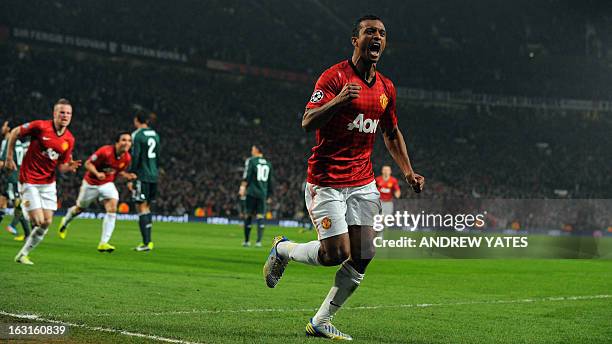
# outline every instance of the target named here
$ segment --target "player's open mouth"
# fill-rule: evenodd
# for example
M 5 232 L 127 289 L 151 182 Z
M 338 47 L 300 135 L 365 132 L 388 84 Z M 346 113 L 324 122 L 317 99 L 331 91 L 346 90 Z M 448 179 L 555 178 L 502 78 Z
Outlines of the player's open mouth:
M 370 44 L 368 48 L 369 53 L 371 56 L 376 58 L 380 56 L 381 48 L 381 44 L 378 42 L 374 42 Z

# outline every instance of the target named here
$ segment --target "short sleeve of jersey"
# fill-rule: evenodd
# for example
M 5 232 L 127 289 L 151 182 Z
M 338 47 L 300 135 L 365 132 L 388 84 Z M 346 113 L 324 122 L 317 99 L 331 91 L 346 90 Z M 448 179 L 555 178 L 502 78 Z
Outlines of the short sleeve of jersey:
M 381 122 L 382 128 L 385 131 L 393 129 L 398 123 L 396 111 L 396 91 L 395 87 L 391 81 L 387 80 L 388 86 L 389 84 L 388 91 L 390 95 L 388 103 L 384 113 L 381 118 Z
M 243 175 L 243 180 L 248 180 L 250 176 L 251 173 L 250 168 L 250 159 L 246 159 L 245 161 L 245 165 Z
M 132 135 L 132 140 L 133 142 L 130 153 L 134 158 L 135 163 L 132 165 L 130 165 L 130 171 L 137 171 L 139 167 L 140 161 L 139 139 L 140 135 L 138 135 L 138 131 L 135 131 Z
M 105 147 L 101 147 L 88 158 L 88 162 L 89 161 L 95 165 L 96 167 L 100 166 L 103 161 L 105 161 L 107 153 L 106 152 Z
M 36 135 L 40 130 L 42 126 L 43 122 L 42 120 L 36 120 L 31 122 L 25 123 L 20 126 L 20 137 Z
M 309 101 L 306 106 L 307 109 L 317 108 L 325 104 L 334 98 L 342 89 L 341 75 L 339 70 L 332 68 L 330 68 L 321 75 L 317 81 L 313 92 Z

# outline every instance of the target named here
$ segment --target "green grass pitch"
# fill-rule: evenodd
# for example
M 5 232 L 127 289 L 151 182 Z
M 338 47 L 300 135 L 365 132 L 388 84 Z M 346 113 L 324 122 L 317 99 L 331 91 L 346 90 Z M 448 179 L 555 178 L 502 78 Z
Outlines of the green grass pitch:
M 138 253 L 131 250 L 141 240 L 136 222 L 118 222 L 112 241 L 118 248 L 112 255 L 96 252 L 100 231 L 100 220 L 77 220 L 71 225 L 67 240 L 59 240 L 56 230 L 58 218 L 45 239 L 31 256 L 35 266 L 25 266 L 14 263 L 13 258 L 21 245 L 5 232 L 0 235 L 0 312 L 0 323 L 34 321 L 14 318 L 11 314 L 35 314 L 43 318 L 83 325 L 79 328 L 71 328 L 69 335 L 53 342 L 80 343 L 145 343 L 162 341 L 149 337 L 137 337 L 136 334 L 201 343 L 319 343 L 325 340 L 304 337 L 304 326 L 329 290 L 336 268 L 309 267 L 292 262 L 276 289 L 266 288 L 261 272 L 272 236 L 281 233 L 296 241 L 314 240 L 313 232 L 299 234 L 296 229 L 267 228 L 263 248 L 241 248 L 242 230 L 237 226 L 155 223 L 153 235 L 156 246 L 152 253 Z M 361 286 L 333 321 L 339 329 L 352 335 L 358 343 L 612 343 L 612 260 L 452 259 L 378 259 L 371 263 Z M 119 333 L 126 330 L 133 335 Z

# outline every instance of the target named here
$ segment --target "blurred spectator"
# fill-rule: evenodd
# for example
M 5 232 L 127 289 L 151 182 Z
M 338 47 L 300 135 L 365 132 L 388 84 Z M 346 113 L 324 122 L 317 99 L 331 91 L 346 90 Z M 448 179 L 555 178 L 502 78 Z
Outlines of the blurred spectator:
M 110 142 L 117 132 L 132 129 L 132 115 L 138 106 L 157 113 L 158 121 L 155 128 L 161 135 L 161 174 L 156 212 L 166 214 L 193 213 L 198 206 L 204 208 L 207 216 L 238 216 L 237 192 L 245 159 L 255 140 L 267 148 L 267 156 L 275 166 L 277 183 L 270 209 L 277 218 L 302 218 L 303 192 L 301 186 L 306 174 L 306 161 L 314 142 L 314 135 L 303 133 L 299 119 L 312 89 L 308 86 L 209 72 L 133 60 L 101 57 L 88 54 L 0 45 L 0 114 L 14 125 L 30 120 L 50 117 L 51 103 L 60 97 L 67 97 L 74 105 L 72 131 L 76 138 L 75 156 L 84 160 L 99 146 Z M 467 106 L 436 107 L 399 100 L 399 120 L 416 170 L 428 178 L 427 188 L 416 198 L 552 198 L 561 197 L 584 198 L 611 198 L 612 175 L 609 170 L 611 146 L 609 121 L 585 114 L 527 109 L 492 108 Z M 77 194 L 83 171 L 78 176 L 60 176 L 59 196 L 62 204 L 72 204 Z M 377 171 L 382 164 L 393 163 L 379 139 L 372 157 Z M 128 200 L 126 189 L 121 186 L 123 200 Z M 560 194 L 554 190 L 565 190 L 567 196 Z

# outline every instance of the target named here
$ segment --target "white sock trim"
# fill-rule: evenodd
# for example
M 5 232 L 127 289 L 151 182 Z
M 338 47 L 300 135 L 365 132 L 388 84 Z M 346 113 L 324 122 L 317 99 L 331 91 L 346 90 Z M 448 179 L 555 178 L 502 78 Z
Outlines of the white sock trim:
M 42 241 L 48 230 L 48 228 L 36 227 L 33 228 L 31 233 L 28 237 L 22 248 L 19 252 L 20 255 L 24 255 L 26 256 Z
M 74 218 L 78 217 L 79 214 L 76 214 L 76 212 L 77 206 L 75 205 L 68 209 L 68 210 L 65 216 L 65 223 L 67 224 L 73 220 Z
M 106 213 L 103 220 L 102 225 L 102 231 L 100 243 L 108 243 L 111 237 L 115 227 L 116 217 L 116 213 Z
M 365 275 L 358 272 L 350 265 L 348 260 L 341 265 L 335 276 L 334 286 L 330 290 L 319 309 L 313 318 L 313 324 L 318 325 L 329 323 L 335 314 L 358 287 L 363 279 Z
M 316 266 L 321 265 L 318 258 L 319 254 L 319 250 L 321 245 L 319 241 L 310 241 L 312 242 L 298 244 L 292 243 L 280 243 L 277 247 L 283 244 L 287 244 L 282 248 L 287 250 L 287 255 L 280 255 L 286 257 L 287 257 L 294 261 Z

